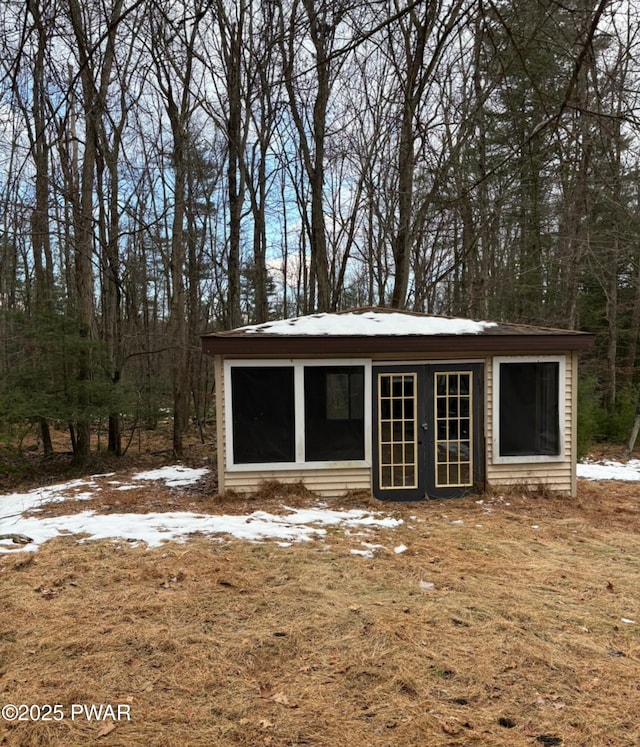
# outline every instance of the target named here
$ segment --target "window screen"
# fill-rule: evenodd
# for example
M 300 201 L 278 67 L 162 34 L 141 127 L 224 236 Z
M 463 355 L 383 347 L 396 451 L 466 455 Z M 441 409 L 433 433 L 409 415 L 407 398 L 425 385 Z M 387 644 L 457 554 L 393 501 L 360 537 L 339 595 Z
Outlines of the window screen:
M 324 461 L 364 459 L 364 368 L 360 366 L 338 367 L 310 366 L 304 368 L 305 408 L 305 461 Z
M 545 455 L 550 456 L 560 454 L 559 401 L 559 362 L 501 362 L 500 367 L 500 397 L 499 401 L 500 413 L 500 456 L 526 456 Z
M 235 463 L 295 462 L 294 380 L 294 367 L 232 367 L 231 372 L 233 427 L 233 450 Z

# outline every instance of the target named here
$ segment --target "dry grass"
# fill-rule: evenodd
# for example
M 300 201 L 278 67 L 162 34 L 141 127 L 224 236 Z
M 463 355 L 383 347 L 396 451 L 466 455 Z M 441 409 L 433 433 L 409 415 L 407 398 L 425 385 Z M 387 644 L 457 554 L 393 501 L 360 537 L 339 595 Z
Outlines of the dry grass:
M 111 543 L 79 544 L 70 538 L 49 543 L 34 555 L 22 553 L 0 558 L 3 609 L 0 621 L 0 701 L 7 703 L 61 703 L 67 711 L 72 703 L 130 704 L 131 719 L 107 733 L 103 723 L 67 718 L 59 723 L 0 723 L 0 744 L 21 747 L 99 743 L 114 747 L 224 746 L 281 747 L 297 745 L 363 747 L 571 745 L 631 747 L 640 744 L 640 637 L 640 502 L 637 485 L 583 483 L 578 500 L 522 494 L 485 496 L 482 506 L 471 499 L 387 508 L 406 520 L 402 527 L 359 537 L 334 529 L 321 541 L 291 546 L 197 539 L 152 550 Z M 349 554 L 362 539 L 385 546 L 371 560 Z M 153 502 L 178 497 L 159 488 Z M 403 555 L 392 552 L 402 542 L 409 548 Z M 185 498 L 204 506 L 202 495 Z M 232 495 L 211 504 L 227 506 Z

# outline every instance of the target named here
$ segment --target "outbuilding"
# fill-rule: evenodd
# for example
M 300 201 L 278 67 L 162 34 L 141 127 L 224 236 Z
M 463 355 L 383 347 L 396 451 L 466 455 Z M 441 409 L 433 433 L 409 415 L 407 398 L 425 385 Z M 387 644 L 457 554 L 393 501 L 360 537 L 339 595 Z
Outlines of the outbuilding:
M 379 499 L 406 500 L 460 496 L 489 486 L 526 485 L 576 495 L 576 433 L 578 353 L 592 345 L 592 334 L 534 326 L 476 321 L 375 308 L 334 313 L 323 313 L 254 325 L 202 337 L 203 351 L 215 358 L 219 490 L 253 491 L 264 481 L 301 482 L 321 496 L 337 496 L 351 490 L 369 490 Z

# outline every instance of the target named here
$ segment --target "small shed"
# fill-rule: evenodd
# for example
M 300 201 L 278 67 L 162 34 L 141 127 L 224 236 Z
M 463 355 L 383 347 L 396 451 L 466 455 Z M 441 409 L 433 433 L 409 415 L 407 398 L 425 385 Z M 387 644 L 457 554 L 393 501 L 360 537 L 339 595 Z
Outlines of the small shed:
M 490 486 L 527 484 L 576 495 L 576 432 L 578 352 L 592 346 L 592 334 L 533 326 L 477 321 L 373 308 L 334 313 L 323 313 L 254 325 L 202 337 L 203 351 L 215 358 L 219 487 L 251 492 L 264 480 L 300 481 L 321 496 L 336 496 L 351 490 L 368 489 L 379 499 L 404 500 L 460 496 Z

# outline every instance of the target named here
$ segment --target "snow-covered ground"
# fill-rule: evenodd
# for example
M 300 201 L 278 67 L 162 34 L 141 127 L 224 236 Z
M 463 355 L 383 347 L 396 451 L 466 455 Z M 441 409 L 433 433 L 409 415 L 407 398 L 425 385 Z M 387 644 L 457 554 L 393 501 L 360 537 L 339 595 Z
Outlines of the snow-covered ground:
M 207 474 L 208 470 L 173 466 L 134 474 L 127 483 L 119 480 L 115 473 L 99 475 L 24 492 L 0 496 L 0 535 L 22 535 L 33 540 L 21 546 L 10 539 L 0 540 L 0 553 L 21 550 L 36 550 L 39 545 L 59 535 L 74 535 L 89 539 L 110 539 L 144 543 L 151 548 L 169 540 L 180 541 L 195 533 L 224 540 L 228 536 L 251 541 L 273 539 L 284 545 L 326 536 L 327 527 L 341 527 L 347 534 L 353 529 L 395 528 L 403 522 L 379 512 L 355 509 L 336 510 L 321 506 L 303 509 L 284 507 L 280 515 L 257 510 L 247 515 L 214 515 L 189 512 L 111 513 L 103 514 L 90 510 L 65 516 L 40 517 L 36 514 L 48 504 L 65 501 L 87 501 L 97 496 L 105 487 L 119 491 L 135 490 L 159 481 L 174 489 L 192 485 Z M 604 460 L 599 462 L 587 461 L 578 465 L 578 476 L 592 480 L 625 480 L 640 481 L 640 460 L 630 460 L 627 464 Z M 372 557 L 379 545 L 362 542 L 354 554 Z M 395 549 L 396 554 L 403 552 L 406 548 L 402 544 Z
M 71 500 L 90 500 L 102 490 L 102 481 L 112 489 L 124 491 L 139 488 L 141 482 L 163 481 L 168 487 L 184 487 L 196 482 L 206 474 L 208 470 L 173 466 L 134 475 L 131 482 L 122 483 L 111 474 L 99 475 L 21 493 L 0 496 L 0 535 L 22 535 L 33 540 L 27 545 L 17 545 L 10 539 L 0 540 L 0 553 L 18 550 L 35 550 L 40 544 L 59 535 L 70 534 L 95 539 L 121 539 L 133 542 L 142 542 L 151 548 L 169 540 L 184 541 L 189 535 L 195 533 L 222 538 L 226 535 L 246 540 L 276 539 L 283 544 L 308 540 L 326 534 L 326 526 L 339 526 L 346 529 L 355 528 L 395 527 L 403 522 L 376 512 L 360 510 L 331 510 L 325 507 L 300 509 L 284 507 L 286 512 L 279 516 L 259 510 L 247 515 L 215 515 L 180 512 L 101 514 L 89 510 L 67 516 L 39 517 L 32 515 L 50 503 Z
M 640 460 L 634 459 L 624 463 L 607 460 L 595 461 L 587 460 L 577 465 L 577 476 L 583 478 L 593 480 L 610 480 L 633 481 L 640 481 Z

